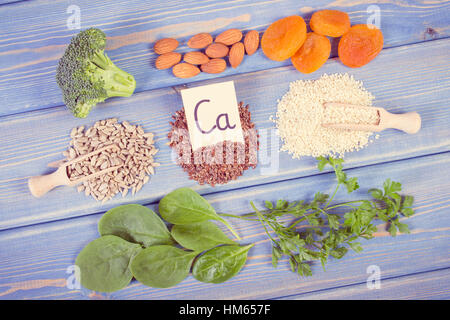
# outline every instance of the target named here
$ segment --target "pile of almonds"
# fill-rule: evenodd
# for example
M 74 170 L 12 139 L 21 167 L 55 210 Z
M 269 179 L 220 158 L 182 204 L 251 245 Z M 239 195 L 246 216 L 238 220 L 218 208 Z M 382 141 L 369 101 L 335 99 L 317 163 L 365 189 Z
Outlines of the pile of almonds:
M 255 30 L 248 31 L 243 38 L 243 33 L 238 29 L 229 29 L 219 34 L 213 41 L 213 37 L 208 33 L 200 33 L 190 38 L 187 43 L 188 47 L 199 50 L 185 53 L 184 55 L 174 51 L 178 48 L 179 43 L 176 39 L 170 38 L 165 38 L 156 42 L 154 46 L 154 52 L 160 55 L 156 60 L 155 64 L 156 68 L 161 70 L 171 68 L 175 76 L 181 78 L 189 78 L 197 75 L 201 72 L 215 74 L 223 72 L 227 67 L 227 63 L 225 59 L 228 56 L 229 65 L 233 68 L 238 67 L 243 60 L 245 54 L 250 55 L 254 54 L 257 50 L 259 46 L 259 33 Z M 243 42 L 240 41 L 244 38 Z

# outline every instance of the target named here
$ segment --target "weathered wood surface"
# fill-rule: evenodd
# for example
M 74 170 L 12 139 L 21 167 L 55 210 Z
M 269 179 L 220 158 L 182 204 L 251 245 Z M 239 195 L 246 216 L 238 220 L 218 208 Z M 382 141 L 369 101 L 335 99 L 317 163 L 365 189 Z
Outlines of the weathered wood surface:
M 0 192 L 0 299 L 338 299 L 448 299 L 450 295 L 448 281 L 450 262 L 449 169 L 450 153 L 450 103 L 449 27 L 450 1 L 407 0 L 365 1 L 348 0 L 266 1 L 262 0 L 220 1 L 75 1 L 24 1 L 0 0 Z M 219 212 L 238 214 L 250 211 L 248 201 L 310 199 L 315 191 L 332 192 L 334 179 L 331 173 L 318 173 L 315 159 L 292 160 L 288 154 L 275 152 L 279 149 L 263 136 L 274 126 L 268 118 L 275 113 L 277 100 L 287 91 L 289 82 L 299 79 L 316 79 L 322 73 L 349 72 L 376 96 L 375 104 L 394 112 L 418 111 L 422 116 L 423 128 L 417 135 L 409 135 L 393 130 L 386 131 L 365 150 L 345 156 L 348 174 L 360 177 L 361 190 L 351 197 L 344 192 L 337 194 L 337 200 L 343 201 L 366 196 L 367 188 L 381 185 L 386 177 L 403 182 L 404 193 L 415 196 L 417 215 L 403 221 L 410 225 L 412 233 L 391 238 L 381 224 L 375 239 L 363 243 L 364 251 L 359 254 L 350 253 L 342 260 L 331 260 L 325 273 L 317 262 L 312 265 L 313 277 L 302 279 L 288 271 L 288 262 L 283 260 L 278 269 L 271 268 L 270 245 L 259 223 L 229 219 L 245 243 L 254 242 L 247 264 L 238 276 L 221 285 L 202 284 L 190 277 L 172 289 L 149 289 L 133 281 L 129 287 L 109 295 L 67 288 L 68 270 L 85 244 L 97 237 L 97 221 L 107 209 L 124 203 L 143 203 L 157 210 L 156 202 L 175 187 L 188 186 L 204 194 Z M 181 51 L 188 51 L 184 43 L 194 33 L 208 31 L 215 35 L 227 28 L 264 30 L 269 23 L 285 15 L 300 14 L 308 21 L 312 11 L 324 8 L 340 9 L 349 13 L 353 24 L 367 22 L 369 5 L 379 6 L 385 45 L 381 55 L 362 69 L 347 69 L 336 59 L 331 59 L 318 72 L 305 76 L 294 70 L 289 61 L 278 63 L 266 59 L 261 52 L 247 58 L 237 70 L 230 69 L 220 75 L 204 75 L 188 80 L 177 79 L 167 71 L 157 71 L 153 66 L 156 57 L 151 48 L 154 40 L 168 35 L 182 41 Z M 193 183 L 172 161 L 166 138 L 171 114 L 182 106 L 179 90 L 185 85 L 197 86 L 227 80 L 235 80 L 238 99 L 250 104 L 253 120 L 262 135 L 259 166 L 234 182 L 214 188 Z M 143 125 L 144 129 L 155 133 L 159 152 L 156 158 L 162 165 L 148 184 L 135 197 L 117 198 L 103 205 L 69 188 L 58 188 L 42 199 L 33 199 L 25 184 L 30 176 L 51 172 L 46 164 L 61 158 L 61 153 L 68 145 L 70 128 L 87 124 L 109 117 L 114 117 Z M 96 108 L 87 119 L 76 119 L 62 105 L 61 96 L 54 79 L 55 66 L 71 36 L 79 31 L 66 29 L 67 9 L 72 3 L 80 7 L 82 28 L 99 27 L 108 34 L 108 53 L 118 66 L 135 75 L 138 85 L 136 94 L 126 99 L 112 99 Z M 381 290 L 367 290 L 367 268 L 370 264 L 381 267 Z M 275 156 L 280 169 L 270 173 L 267 157 Z M 337 45 L 336 40 L 333 44 L 333 56 Z
M 12 3 L 24 1 L 30 1 L 28 0 L 0 0 L 0 5 L 8 4 L 12 4 Z
M 292 300 L 296 299 L 311 300 L 397 300 L 404 300 L 408 299 L 419 300 L 450 300 L 450 292 L 442 287 L 442 283 L 450 283 L 450 268 L 439 270 L 386 279 L 381 279 L 380 286 L 378 289 L 369 281 L 370 290 L 368 287 L 367 282 L 333 289 L 284 297 L 283 299 L 287 299 Z
M 98 108 L 86 119 L 76 119 L 66 112 L 64 107 L 48 109 L 0 118 L 0 191 L 0 207 L 3 212 L 0 218 L 0 229 L 8 228 L 99 212 L 125 202 L 152 203 L 176 187 L 191 186 L 203 194 L 315 174 L 315 159 L 309 158 L 294 160 L 285 152 L 278 154 L 278 146 L 270 143 L 270 138 L 261 137 L 260 164 L 256 169 L 247 171 L 244 176 L 223 186 L 201 186 L 187 179 L 187 175 L 171 160 L 171 149 L 166 145 L 171 115 L 183 105 L 176 89 L 160 89 L 137 94 L 128 99 L 111 101 Z M 320 70 L 325 73 L 349 72 L 357 79 L 363 81 L 367 89 L 376 96 L 376 104 L 394 112 L 418 111 L 423 119 L 423 128 L 417 135 L 409 135 L 393 130 L 386 131 L 366 149 L 348 156 L 348 166 L 360 166 L 450 150 L 449 130 L 450 108 L 441 107 L 448 102 L 448 88 L 450 84 L 450 67 L 446 54 L 450 49 L 450 40 L 446 39 L 385 50 L 377 60 L 361 69 L 348 70 L 335 61 L 330 61 Z M 112 116 L 143 125 L 144 129 L 155 133 L 160 151 L 155 158 L 162 165 L 144 188 L 133 197 L 129 195 L 124 200 L 119 196 L 103 205 L 69 187 L 60 187 L 47 194 L 44 199 L 34 199 L 28 191 L 27 180 L 30 176 L 53 172 L 45 165 L 62 157 L 61 152 L 68 148 L 70 128 L 81 125 L 91 126 L 96 120 L 104 119 Z M 214 81 L 235 80 L 238 99 L 251 105 L 252 118 L 261 134 L 274 126 L 268 118 L 276 113 L 276 101 L 288 90 L 289 82 L 299 78 L 298 72 L 289 66 L 227 78 L 221 78 Z M 265 174 L 271 165 L 265 162 L 269 156 L 274 156 L 275 161 L 279 161 L 279 169 L 271 174 Z M 307 77 L 313 79 L 319 76 L 314 74 Z
M 400 220 L 410 226 L 411 233 L 393 238 L 387 233 L 385 225 L 380 225 L 374 239 L 362 242 L 364 251 L 358 254 L 350 253 L 341 260 L 331 259 L 324 273 L 320 263 L 312 263 L 313 276 L 303 279 L 290 272 L 285 258 L 277 269 L 272 268 L 270 255 L 271 247 L 260 223 L 226 218 L 242 238 L 242 243 L 255 243 L 255 247 L 250 250 L 246 266 L 237 276 L 223 284 L 217 285 L 200 283 L 190 276 L 176 287 L 165 289 L 148 288 L 134 281 L 127 288 L 108 295 L 98 294 L 84 290 L 71 290 L 66 287 L 66 280 L 71 275 L 65 271 L 73 264 L 78 253 L 87 243 L 98 237 L 97 223 L 102 214 L 94 215 L 2 231 L 0 235 L 0 298 L 52 299 L 62 298 L 161 299 L 272 299 L 333 288 L 365 283 L 368 277 L 367 266 L 376 265 L 381 269 L 381 279 L 385 279 L 449 267 L 450 259 L 448 245 L 450 238 L 449 194 L 450 184 L 449 173 L 441 171 L 450 165 L 449 152 L 441 154 L 382 164 L 348 170 L 348 176 L 358 176 L 361 189 L 350 197 L 344 189 L 335 196 L 337 202 L 368 197 L 366 193 L 369 188 L 381 186 L 385 178 L 389 177 L 395 181 L 401 181 L 403 186 L 402 194 L 414 194 L 416 214 L 410 218 Z M 253 199 L 260 208 L 263 201 L 280 199 L 295 200 L 311 200 L 315 191 L 331 192 L 335 183 L 334 173 L 329 173 L 213 194 L 206 196 L 218 212 L 240 214 L 250 211 L 249 201 Z M 444 283 L 440 290 L 449 293 L 449 289 Z M 158 206 L 149 206 L 156 211 Z
M 175 37 L 181 41 L 180 53 L 188 51 L 185 43 L 191 35 L 201 32 L 211 32 L 214 36 L 227 28 L 264 31 L 268 24 L 279 18 L 294 14 L 300 14 L 308 21 L 312 11 L 323 8 L 341 9 L 349 13 L 353 24 L 366 23 L 373 12 L 369 7 L 375 4 L 380 10 L 380 21 L 385 40 L 385 48 L 441 38 L 449 37 L 448 15 L 450 11 L 450 1 L 368 1 L 343 0 L 331 1 L 319 0 L 298 1 L 288 0 L 275 1 L 259 0 L 229 1 L 141 1 L 137 0 L 120 2 L 114 1 L 93 2 L 88 0 L 65 1 L 24 1 L 0 6 L 0 81 L 0 96 L 2 100 L 0 115 L 15 113 L 62 105 L 61 94 L 54 79 L 57 62 L 71 38 L 78 30 L 68 30 L 67 21 L 72 14 L 67 12 L 69 5 L 78 5 L 81 16 L 81 28 L 98 27 L 105 31 L 109 39 L 108 54 L 117 65 L 135 76 L 138 92 L 151 89 L 167 87 L 217 77 L 204 74 L 191 79 L 176 79 L 169 70 L 159 71 L 154 68 L 155 55 L 152 50 L 153 41 L 163 37 Z M 244 61 L 236 70 L 230 68 L 221 75 L 232 75 L 290 65 L 289 60 L 279 63 L 269 60 L 260 51 Z

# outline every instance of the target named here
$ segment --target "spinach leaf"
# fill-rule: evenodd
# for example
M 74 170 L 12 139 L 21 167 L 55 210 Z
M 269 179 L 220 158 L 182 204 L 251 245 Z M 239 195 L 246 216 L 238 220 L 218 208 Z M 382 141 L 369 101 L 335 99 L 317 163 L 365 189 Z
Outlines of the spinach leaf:
M 196 251 L 205 251 L 222 244 L 236 244 L 233 240 L 229 239 L 217 225 L 209 221 L 205 221 L 183 225 L 174 225 L 172 228 L 171 233 L 174 239 L 181 245 L 186 248 Z
M 193 271 L 193 276 L 200 281 L 210 283 L 221 283 L 233 277 L 241 270 L 245 263 L 247 258 L 247 254 L 250 248 L 254 246 L 251 244 L 243 247 L 235 245 L 217 247 L 208 251 L 198 258 L 194 264 Z
M 202 197 L 197 193 L 189 188 L 180 188 L 171 192 L 161 199 L 159 206 L 160 213 L 163 219 L 173 224 L 187 224 L 209 220 L 219 220 L 221 219 L 216 213 L 213 207 Z
M 214 209 L 204 198 L 194 191 L 189 188 L 180 188 L 171 192 L 161 199 L 159 206 L 159 211 L 163 219 L 174 225 L 180 225 L 194 223 L 209 220 L 218 220 L 225 224 L 235 236 L 239 239 L 239 237 L 225 220 L 216 213 Z
M 131 242 L 140 244 L 145 247 L 162 244 L 173 244 L 173 240 L 164 222 L 160 219 L 158 215 L 150 209 L 144 206 L 137 204 L 129 204 L 116 207 L 105 213 L 100 220 L 98 226 L 99 233 L 102 235 L 114 235 Z
M 164 245 L 157 245 L 142 250 L 133 260 L 131 264 L 131 272 L 136 279 L 143 284 L 152 287 L 161 288 L 165 288 L 173 286 L 185 279 L 188 275 L 193 261 L 198 252 L 186 251 L 172 246 Z
M 123 288 L 129 284 L 132 278 L 131 272 L 129 268 L 130 262 L 137 253 L 142 249 L 140 245 L 131 243 L 112 235 L 106 235 L 90 242 L 79 254 L 75 263 L 80 268 L 80 282 L 85 288 L 96 291 L 105 292 L 112 292 Z

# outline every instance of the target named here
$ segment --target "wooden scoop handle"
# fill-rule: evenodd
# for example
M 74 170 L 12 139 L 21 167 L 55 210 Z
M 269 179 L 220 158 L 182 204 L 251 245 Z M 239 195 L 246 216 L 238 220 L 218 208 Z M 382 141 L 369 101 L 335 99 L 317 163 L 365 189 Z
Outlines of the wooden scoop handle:
M 38 198 L 41 197 L 54 188 L 61 185 L 66 185 L 70 182 L 67 176 L 66 169 L 67 167 L 63 166 L 51 174 L 31 177 L 28 181 L 28 186 L 30 191 L 33 196 Z
M 383 120 L 384 120 L 383 127 L 388 128 L 392 128 L 396 129 L 401 130 L 409 134 L 413 134 L 418 132 L 421 127 L 421 119 L 420 115 L 416 112 L 409 112 L 407 113 L 399 114 L 395 114 L 389 113 L 385 116 Z

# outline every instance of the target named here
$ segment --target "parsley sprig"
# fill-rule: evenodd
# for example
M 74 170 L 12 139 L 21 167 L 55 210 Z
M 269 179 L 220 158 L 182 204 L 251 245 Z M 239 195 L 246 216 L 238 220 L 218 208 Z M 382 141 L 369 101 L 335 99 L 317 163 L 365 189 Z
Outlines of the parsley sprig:
M 356 177 L 348 178 L 343 169 L 343 159 L 319 157 L 318 162 L 318 168 L 321 172 L 328 164 L 333 168 L 337 179 L 337 185 L 331 196 L 318 191 L 311 202 L 279 200 L 275 202 L 265 201 L 265 209 L 259 210 L 252 201 L 250 204 L 255 211 L 242 216 L 226 215 L 242 219 L 254 220 L 253 215 L 261 223 L 272 244 L 272 263 L 275 268 L 282 257 L 287 256 L 292 270 L 302 276 L 311 276 L 311 262 L 319 260 L 324 268 L 330 256 L 340 260 L 351 249 L 356 252 L 362 251 L 360 239 L 372 239 L 377 228 L 375 223 L 380 220 L 388 224 L 388 230 L 392 236 L 396 236 L 397 232 L 410 233 L 407 225 L 399 221 L 401 215 L 408 217 L 414 214 L 412 196 L 400 196 L 401 183 L 386 179 L 382 189 L 373 188 L 368 191 L 373 198 L 332 204 L 334 198 L 340 188 L 345 187 L 349 193 L 358 189 L 359 185 Z M 280 220 L 286 220 L 286 218 L 294 218 L 292 223 L 287 224 Z

